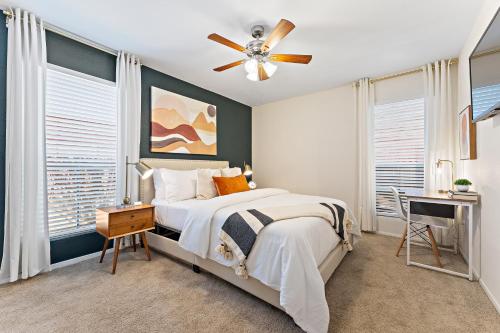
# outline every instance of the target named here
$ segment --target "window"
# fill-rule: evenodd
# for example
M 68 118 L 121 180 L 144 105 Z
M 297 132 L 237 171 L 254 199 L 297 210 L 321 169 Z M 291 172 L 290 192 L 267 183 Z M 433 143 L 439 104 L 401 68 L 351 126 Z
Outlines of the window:
M 394 203 L 390 186 L 398 188 L 423 188 L 424 184 L 424 98 L 374 106 L 375 128 L 374 134 L 376 179 L 376 205 L 377 215 L 395 216 Z
M 472 90 L 473 110 L 473 114 L 474 118 L 486 111 L 500 100 L 500 84 L 491 85 L 482 87 L 474 88 Z
M 114 83 L 54 66 L 50 66 L 47 72 L 46 103 L 46 140 L 48 211 L 49 230 L 51 237 L 95 229 L 95 207 L 115 204 L 117 149 L 117 121 L 116 88 Z

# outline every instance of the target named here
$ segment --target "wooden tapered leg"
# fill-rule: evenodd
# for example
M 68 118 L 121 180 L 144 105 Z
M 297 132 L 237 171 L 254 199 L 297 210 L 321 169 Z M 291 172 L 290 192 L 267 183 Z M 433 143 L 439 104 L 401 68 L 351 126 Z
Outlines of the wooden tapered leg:
M 430 226 L 427 226 L 427 232 L 429 236 L 429 238 L 431 242 L 432 250 L 436 260 L 437 264 L 439 267 L 443 267 L 441 263 L 439 258 L 440 256 L 439 250 L 436 243 L 435 239 L 433 235 L 432 228 L 431 230 Z
M 115 274 L 117 262 L 119 252 L 120 248 L 120 245 L 122 237 L 117 237 L 115 241 L 115 248 L 113 257 L 112 274 Z
M 143 242 L 145 251 L 149 261 L 151 261 L 151 256 L 147 241 L 147 236 L 146 238 L 145 232 L 141 232 L 140 235 L 142 242 Z
M 135 234 L 133 235 L 131 235 L 131 240 L 133 247 L 134 252 L 136 252 L 136 243 Z
M 401 239 L 398 249 L 396 253 L 396 257 L 398 257 L 401 249 L 403 246 L 405 242 L 407 235 L 407 225 L 405 225 L 403 233 Z
M 109 240 L 108 238 L 105 238 L 103 249 L 100 257 L 99 263 L 102 263 L 104 257 L 107 249 L 108 248 Z

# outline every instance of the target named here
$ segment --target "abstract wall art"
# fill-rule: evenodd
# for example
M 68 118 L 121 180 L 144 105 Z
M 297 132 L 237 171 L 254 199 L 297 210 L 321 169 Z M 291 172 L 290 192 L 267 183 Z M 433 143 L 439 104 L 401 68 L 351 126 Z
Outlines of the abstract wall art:
M 473 160 L 477 158 L 476 149 L 476 128 L 475 123 L 472 122 L 473 115 L 472 112 L 472 107 L 469 105 L 463 110 L 459 113 L 459 135 L 460 157 L 461 160 Z
M 217 124 L 216 119 L 217 113 L 216 106 L 151 86 L 151 152 L 162 153 L 196 154 L 209 155 L 217 155 Z

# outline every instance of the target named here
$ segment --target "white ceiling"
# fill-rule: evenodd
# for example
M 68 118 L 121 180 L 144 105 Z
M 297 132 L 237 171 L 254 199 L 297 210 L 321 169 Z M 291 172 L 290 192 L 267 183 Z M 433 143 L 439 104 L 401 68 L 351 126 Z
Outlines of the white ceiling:
M 87 0 L 83 1 L 53 0 L 0 0 L 0 4 L 15 6 L 30 10 L 52 24 L 115 49 L 122 49 L 139 55 L 145 65 L 246 104 L 254 106 L 290 97 L 335 87 L 363 77 L 372 77 L 415 67 L 438 59 L 457 56 L 469 33 L 483 0 L 266 0 L 241 1 L 235 0 L 195 0 L 183 1 L 147 0 Z M 243 45 L 251 38 L 249 31 L 253 24 L 264 24 L 268 33 L 282 17 L 294 22 L 297 27 L 274 49 L 275 53 L 292 53 L 313 54 L 310 65 L 286 64 L 279 63 L 277 72 L 271 79 L 263 82 L 251 82 L 246 79 L 242 66 L 218 74 L 210 69 L 244 58 L 237 51 L 210 41 L 205 37 L 214 32 Z

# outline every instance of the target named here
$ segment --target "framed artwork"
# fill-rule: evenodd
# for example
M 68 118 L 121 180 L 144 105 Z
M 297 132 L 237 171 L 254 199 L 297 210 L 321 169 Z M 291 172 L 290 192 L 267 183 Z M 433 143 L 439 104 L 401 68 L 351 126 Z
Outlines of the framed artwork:
M 196 154 L 209 155 L 217 155 L 217 124 L 216 119 L 217 113 L 216 106 L 151 86 L 151 152 L 162 153 Z
M 476 153 L 476 129 L 475 125 L 472 121 L 473 114 L 472 113 L 472 107 L 469 105 L 463 110 L 459 113 L 459 135 L 460 157 L 461 160 L 472 160 L 477 158 Z

